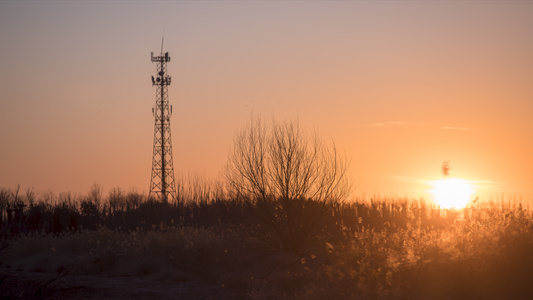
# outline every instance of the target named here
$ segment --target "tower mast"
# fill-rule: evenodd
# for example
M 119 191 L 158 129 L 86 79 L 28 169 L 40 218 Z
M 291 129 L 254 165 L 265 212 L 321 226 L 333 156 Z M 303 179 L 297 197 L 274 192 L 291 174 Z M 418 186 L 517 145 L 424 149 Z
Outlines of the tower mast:
M 151 61 L 157 63 L 157 68 L 158 72 L 156 76 L 152 76 L 152 85 L 156 87 L 156 103 L 152 111 L 155 118 L 153 153 L 151 178 L 149 198 L 159 200 L 167 204 L 169 200 L 176 201 L 177 199 L 176 195 L 171 136 L 170 119 L 172 111 L 168 98 L 168 87 L 171 83 L 171 76 L 166 74 L 167 64 L 171 59 L 167 51 L 163 56 L 163 39 L 162 42 L 161 54 L 155 57 L 153 51 L 151 54 Z

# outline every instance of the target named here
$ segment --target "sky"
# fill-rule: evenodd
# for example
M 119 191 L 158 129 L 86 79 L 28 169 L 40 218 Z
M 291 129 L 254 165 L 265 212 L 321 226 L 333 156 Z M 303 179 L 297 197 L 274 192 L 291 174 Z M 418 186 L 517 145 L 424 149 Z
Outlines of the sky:
M 165 51 L 171 55 L 167 73 L 173 77 L 168 96 L 174 111 L 171 122 L 176 177 L 192 174 L 213 178 L 220 178 L 236 132 L 246 126 L 252 115 L 281 120 L 298 120 L 302 127 L 336 143 L 337 148 L 351 159 L 350 172 L 356 197 L 428 197 L 429 181 L 443 179 L 440 170 L 443 161 L 450 160 L 451 176 L 471 181 L 482 199 L 518 198 L 533 203 L 533 24 L 533 2 L 529 1 L 118 1 L 0 1 L 0 187 L 12 188 L 18 185 L 40 191 L 86 193 L 95 182 L 108 191 L 115 187 L 149 193 L 154 125 L 152 113 L 156 92 L 150 81 L 157 67 L 150 60 L 150 52 L 160 53 L 163 34 Z

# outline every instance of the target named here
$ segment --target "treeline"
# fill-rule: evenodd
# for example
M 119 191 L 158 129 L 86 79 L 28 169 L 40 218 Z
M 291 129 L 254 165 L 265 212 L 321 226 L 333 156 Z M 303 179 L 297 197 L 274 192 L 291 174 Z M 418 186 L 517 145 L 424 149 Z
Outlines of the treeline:
M 127 192 L 115 187 L 105 197 L 100 186 L 94 185 L 87 195 L 77 196 L 70 193 L 55 194 L 51 193 L 37 194 L 31 189 L 22 192 L 19 187 L 13 188 L 0 188 L 0 229 L 3 237 L 23 232 L 36 231 L 50 233 L 60 233 L 66 231 L 77 231 L 85 229 L 95 229 L 102 226 L 112 229 L 131 230 L 149 230 L 172 226 L 178 227 L 189 226 L 202 227 L 225 226 L 245 226 L 253 224 L 260 226 L 261 217 L 257 211 L 279 211 L 284 204 L 291 203 L 292 207 L 284 207 L 284 215 L 289 218 L 288 222 L 305 223 L 305 219 L 320 220 L 322 227 L 331 231 L 335 228 L 349 229 L 351 231 L 359 231 L 367 229 L 395 231 L 402 228 L 414 227 L 421 228 L 438 228 L 451 223 L 458 212 L 441 210 L 423 201 L 410 201 L 406 199 L 388 200 L 375 199 L 326 204 L 308 199 L 285 201 L 279 199 L 269 202 L 271 209 L 257 208 L 258 204 L 240 199 L 232 199 L 213 188 L 195 186 L 194 193 L 183 193 L 176 203 L 163 203 L 150 199 L 146 195 L 133 191 Z M 309 218 L 313 210 L 317 211 L 314 218 Z
M 145 195 L 134 191 L 126 192 L 118 188 L 112 189 L 107 196 L 103 195 L 101 187 L 95 184 L 87 195 L 79 196 L 70 193 L 54 194 L 50 192 L 43 194 L 37 194 L 32 188 L 22 192 L 19 186 L 13 189 L 7 188 L 0 188 L 0 230 L 3 236 L 7 236 L 23 232 L 37 231 L 48 233 L 60 233 L 66 231 L 77 231 L 85 229 L 94 229 L 103 226 L 114 229 L 133 230 L 138 229 L 149 230 L 163 226 L 209 226 L 222 222 L 221 218 L 232 213 L 221 213 L 219 201 L 215 199 L 209 190 L 196 186 L 193 192 L 180 189 L 179 201 L 169 204 L 150 199 Z M 238 209 L 234 201 L 225 201 L 222 210 L 233 210 Z M 230 222 L 227 217 L 223 222 Z

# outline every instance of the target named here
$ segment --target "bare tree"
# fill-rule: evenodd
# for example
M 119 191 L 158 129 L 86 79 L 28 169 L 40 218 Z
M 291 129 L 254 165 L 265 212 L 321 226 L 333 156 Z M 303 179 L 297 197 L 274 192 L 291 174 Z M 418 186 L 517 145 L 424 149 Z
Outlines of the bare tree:
M 4 221 L 6 213 L 7 215 L 7 210 L 10 209 L 10 205 L 12 193 L 11 192 L 8 188 L 0 188 L 0 228 L 4 226 Z
M 309 136 L 301 129 L 297 121 L 280 123 L 274 121 L 268 126 L 258 118 L 251 122 L 250 126 L 239 132 L 234 139 L 234 147 L 230 153 L 226 170 L 226 177 L 232 192 L 241 197 L 255 201 L 260 201 L 268 199 L 287 199 L 291 200 L 305 198 L 320 202 L 343 200 L 349 193 L 351 187 L 347 177 L 348 161 L 345 156 L 339 156 L 334 142 L 329 146 L 323 143 L 317 134 Z
M 82 215 L 90 217 L 95 217 L 99 216 L 102 200 L 103 188 L 95 182 L 91 187 L 88 196 L 84 197 L 80 204 L 80 208 Z
M 320 221 L 328 211 L 332 204 L 345 199 L 349 193 L 351 187 L 347 177 L 348 161 L 345 156 L 340 156 L 333 142 L 329 145 L 323 143 L 317 134 L 309 136 L 300 127 L 298 121 L 278 123 L 273 120 L 270 124 L 265 124 L 258 118 L 251 121 L 250 125 L 235 135 L 233 148 L 229 155 L 225 174 L 231 194 L 253 205 L 255 218 L 264 223 L 258 227 L 271 229 L 267 234 L 281 240 L 282 246 L 287 250 L 298 252 L 320 228 Z

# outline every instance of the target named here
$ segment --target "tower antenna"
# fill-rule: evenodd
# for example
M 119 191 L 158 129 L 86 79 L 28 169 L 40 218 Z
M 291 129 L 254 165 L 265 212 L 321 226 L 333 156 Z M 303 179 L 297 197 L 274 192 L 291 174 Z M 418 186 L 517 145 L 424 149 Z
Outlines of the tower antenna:
M 163 50 L 164 36 L 165 30 L 163 30 L 162 40 L 161 47 L 161 57 L 163 54 Z
M 150 199 L 155 199 L 168 204 L 169 200 L 178 201 L 176 194 L 173 160 L 171 136 L 170 119 L 172 112 L 168 97 L 168 87 L 171 83 L 171 76 L 167 75 L 167 64 L 170 60 L 169 52 L 163 53 L 163 48 L 164 36 L 162 37 L 161 56 L 154 56 L 154 53 L 151 54 L 151 61 L 157 63 L 157 74 L 152 77 L 152 85 L 156 87 L 156 103 L 152 110 L 153 114 L 155 118 L 152 169 L 149 196 Z

